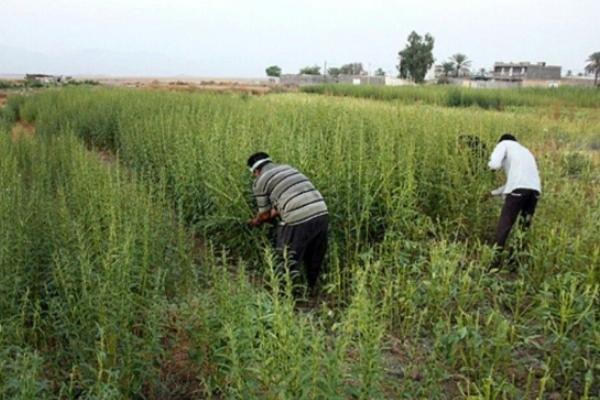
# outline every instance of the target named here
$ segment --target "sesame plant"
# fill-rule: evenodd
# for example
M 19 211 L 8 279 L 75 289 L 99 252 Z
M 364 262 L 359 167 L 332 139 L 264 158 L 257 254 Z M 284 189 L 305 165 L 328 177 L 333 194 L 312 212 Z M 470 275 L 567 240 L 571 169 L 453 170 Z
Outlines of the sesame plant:
M 600 223 L 597 95 L 574 89 L 483 92 L 438 88 L 389 88 L 409 95 L 399 101 L 376 101 L 352 97 L 388 96 L 388 91 L 339 86 L 340 94 L 327 90 L 259 96 L 78 87 L 48 90 L 14 100 L 5 126 L 23 122 L 36 127 L 35 137 L 18 139 L 3 133 L 0 143 L 0 394 L 20 398 L 341 398 L 593 398 L 598 396 L 598 281 Z M 248 154 L 266 150 L 275 161 L 291 164 L 305 173 L 323 194 L 329 207 L 331 229 L 326 266 L 318 296 L 308 296 L 292 277 L 294 271 L 278 272 L 268 227 L 250 231 L 244 223 L 255 211 L 250 189 L 253 180 L 244 165 Z M 494 255 L 490 244 L 502 202 L 481 197 L 500 184 L 504 178 L 487 170 L 487 159 L 499 135 L 512 131 L 537 157 L 544 190 L 531 231 L 510 234 L 518 265 L 491 276 L 486 272 Z M 486 147 L 483 154 L 466 146 L 460 135 L 476 135 Z M 320 96 L 312 93 L 339 94 L 347 97 Z M 465 104 L 449 103 L 453 95 Z
M 492 109 L 501 110 L 513 107 L 573 107 L 596 108 L 600 107 L 600 93 L 592 88 L 563 86 L 559 88 L 543 88 L 531 87 L 511 89 L 471 89 L 454 86 L 430 86 L 426 87 L 412 86 L 393 87 L 385 86 L 360 86 L 345 84 L 321 84 L 302 87 L 302 92 L 337 96 L 365 98 L 406 103 L 416 103 L 432 104 L 449 107 L 467 107 L 476 106 L 483 109 Z

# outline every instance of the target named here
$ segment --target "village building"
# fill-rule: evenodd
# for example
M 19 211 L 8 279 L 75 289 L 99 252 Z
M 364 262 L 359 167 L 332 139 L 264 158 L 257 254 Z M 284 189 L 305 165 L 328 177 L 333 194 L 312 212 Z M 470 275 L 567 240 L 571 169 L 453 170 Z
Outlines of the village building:
M 561 78 L 561 66 L 547 65 L 546 62 L 541 62 L 535 63 L 525 62 L 513 63 L 497 62 L 494 64 L 493 75 L 494 79 L 500 80 L 517 81 L 524 81 L 528 80 L 537 81 L 559 81 Z
M 63 84 L 73 79 L 69 76 L 58 75 L 36 74 L 26 74 L 24 79 L 28 82 L 37 82 L 45 85 L 52 84 Z
M 390 76 L 376 76 L 364 74 L 362 75 L 348 75 L 342 74 L 334 76 L 332 75 L 316 75 L 294 74 L 283 74 L 279 79 L 279 83 L 283 85 L 296 86 L 300 86 L 330 83 L 337 83 L 357 85 L 398 86 L 410 84 L 408 81 Z
M 564 82 L 561 77 L 562 66 L 548 65 L 544 62 L 533 63 L 529 62 L 496 62 L 491 71 L 487 72 L 483 69 L 475 73 L 471 73 L 469 69 L 465 67 L 461 69 L 458 75 L 454 72 L 446 74 L 442 65 L 432 65 L 425 76 L 425 81 L 436 83 L 444 82 L 453 85 L 477 88 L 512 88 L 532 86 L 547 87 L 556 87 Z M 389 76 L 353 75 L 321 75 L 285 74 L 279 78 L 279 84 L 293 86 L 300 86 L 330 83 L 337 83 L 359 85 L 391 85 L 396 86 L 414 84 L 410 81 Z

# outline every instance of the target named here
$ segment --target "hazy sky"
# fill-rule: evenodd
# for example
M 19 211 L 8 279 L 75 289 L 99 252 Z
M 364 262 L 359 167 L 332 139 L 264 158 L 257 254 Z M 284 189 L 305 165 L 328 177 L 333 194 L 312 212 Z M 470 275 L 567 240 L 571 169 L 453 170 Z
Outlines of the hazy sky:
M 296 73 L 301 66 L 313 64 L 333 66 L 359 60 L 369 69 L 380 67 L 394 73 L 398 54 L 411 30 L 421 33 L 430 32 L 435 38 L 434 56 L 439 63 L 456 52 L 464 52 L 473 62 L 473 67 L 490 69 L 494 61 L 545 61 L 563 66 L 563 70 L 581 71 L 588 55 L 600 49 L 600 0 L 503 0 L 453 1 L 431 0 L 367 1 L 337 0 L 279 1 L 262 0 L 0 0 L 0 73 L 40 72 L 78 74 L 147 75 L 179 75 L 245 77 L 263 77 L 266 65 L 279 64 L 285 72 Z

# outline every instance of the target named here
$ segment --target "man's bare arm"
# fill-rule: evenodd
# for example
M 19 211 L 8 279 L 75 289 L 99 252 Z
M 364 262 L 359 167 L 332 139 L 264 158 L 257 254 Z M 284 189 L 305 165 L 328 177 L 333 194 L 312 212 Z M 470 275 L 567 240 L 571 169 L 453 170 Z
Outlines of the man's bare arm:
M 272 209 L 259 213 L 252 219 L 247 223 L 250 225 L 256 227 L 262 225 L 262 224 L 271 220 L 279 216 L 279 212 L 276 209 L 272 208 Z

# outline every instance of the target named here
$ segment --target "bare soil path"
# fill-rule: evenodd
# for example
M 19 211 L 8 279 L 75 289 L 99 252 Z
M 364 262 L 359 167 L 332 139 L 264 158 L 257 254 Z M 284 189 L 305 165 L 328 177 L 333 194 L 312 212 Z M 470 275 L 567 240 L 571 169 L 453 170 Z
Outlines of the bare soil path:
M 35 135 L 35 125 L 28 123 L 19 121 L 12 127 L 11 132 L 11 140 L 14 142 L 24 138 L 32 139 Z

